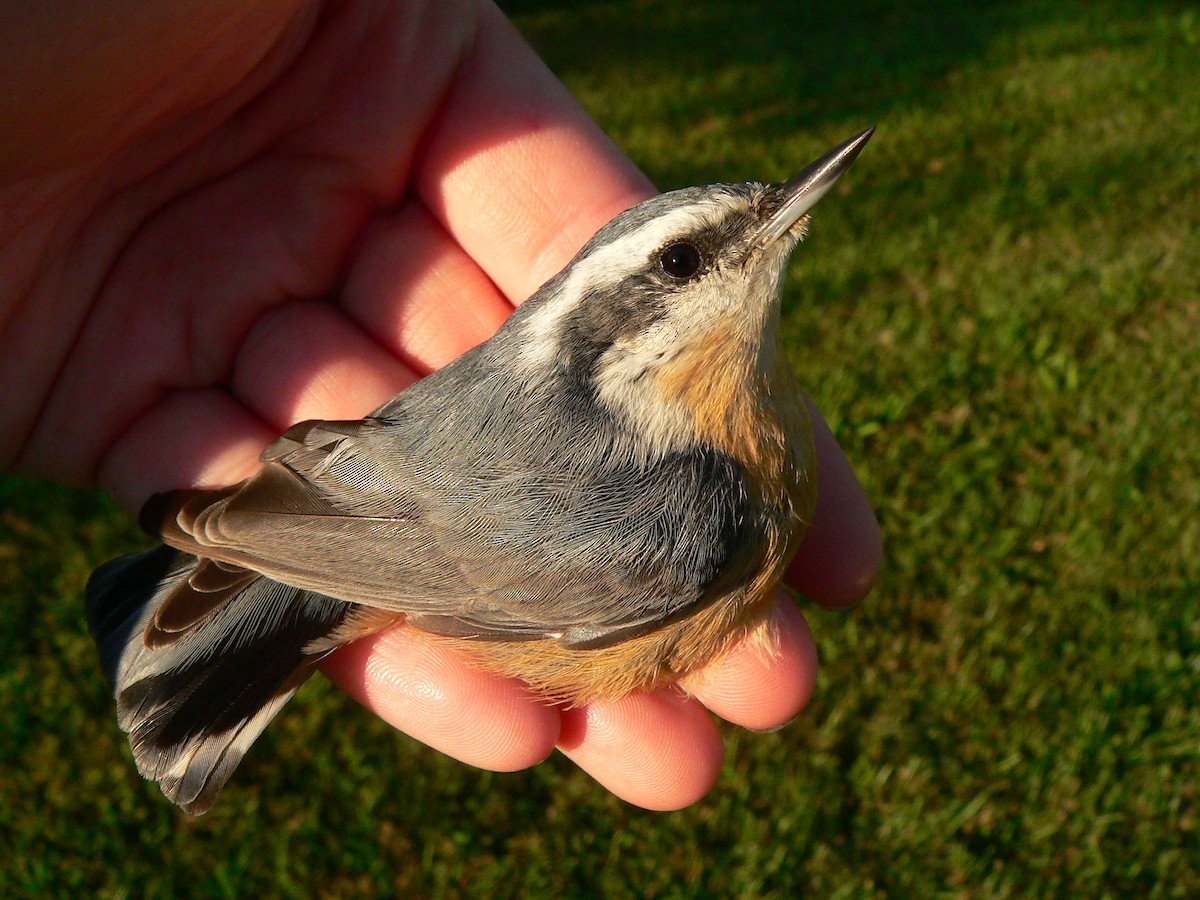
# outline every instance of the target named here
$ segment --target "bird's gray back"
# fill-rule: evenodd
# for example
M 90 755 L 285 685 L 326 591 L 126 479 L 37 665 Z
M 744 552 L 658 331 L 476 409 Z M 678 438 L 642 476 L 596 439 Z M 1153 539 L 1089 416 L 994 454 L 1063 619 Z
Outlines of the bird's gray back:
M 263 570 L 281 580 L 341 598 L 408 612 L 434 630 L 499 637 L 616 633 L 676 615 L 706 598 L 714 584 L 731 585 L 753 572 L 759 509 L 747 494 L 741 469 L 729 457 L 707 448 L 675 453 L 649 461 L 639 456 L 635 438 L 609 417 L 570 367 L 548 380 L 531 381 L 500 365 L 506 349 L 485 345 L 402 393 L 346 435 L 307 437 L 278 459 L 279 471 L 250 485 L 222 512 L 221 531 L 267 563 Z

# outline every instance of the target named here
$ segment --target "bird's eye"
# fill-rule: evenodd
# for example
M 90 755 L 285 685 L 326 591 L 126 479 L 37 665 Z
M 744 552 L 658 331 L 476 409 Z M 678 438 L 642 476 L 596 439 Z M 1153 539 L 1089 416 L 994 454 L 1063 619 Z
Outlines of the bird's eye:
M 694 245 L 684 242 L 679 242 L 670 245 L 661 253 L 660 264 L 667 275 L 677 279 L 685 279 L 690 277 L 698 271 L 702 264 L 702 258 L 700 252 Z

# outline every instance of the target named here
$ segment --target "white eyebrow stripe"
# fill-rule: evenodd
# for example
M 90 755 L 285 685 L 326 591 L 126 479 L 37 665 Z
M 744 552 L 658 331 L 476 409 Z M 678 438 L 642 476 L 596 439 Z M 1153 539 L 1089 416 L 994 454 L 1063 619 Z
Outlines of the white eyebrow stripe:
M 644 265 L 649 253 L 672 237 L 706 226 L 721 208 L 710 202 L 691 204 L 655 217 L 638 228 L 596 249 L 573 265 L 567 278 L 562 282 L 558 295 L 531 317 L 525 325 L 525 338 L 521 352 L 522 360 L 532 366 L 544 365 L 553 361 L 559 350 L 563 320 L 578 306 L 589 289 L 616 284 Z

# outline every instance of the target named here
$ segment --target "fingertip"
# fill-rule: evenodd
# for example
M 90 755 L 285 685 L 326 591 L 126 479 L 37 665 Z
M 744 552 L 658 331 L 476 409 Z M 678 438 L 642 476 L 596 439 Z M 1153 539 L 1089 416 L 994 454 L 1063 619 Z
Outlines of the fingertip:
M 756 731 L 774 730 L 793 720 L 809 701 L 815 688 L 818 663 L 817 647 L 804 617 L 791 600 L 780 593 L 771 615 L 720 659 L 682 680 L 681 685 L 713 713 L 734 724 Z
M 612 793 L 630 803 L 654 811 L 669 811 L 683 808 L 697 802 L 714 786 L 720 775 L 724 752 L 722 740 L 712 719 L 701 705 L 674 689 L 633 694 L 623 699 L 564 711 L 558 749 Z
M 818 459 L 817 502 L 812 524 L 786 573 L 785 580 L 808 599 L 828 608 L 842 608 L 858 602 L 867 595 L 877 580 L 882 563 L 882 535 L 872 507 L 852 467 L 820 413 L 810 402 L 814 442 Z
M 559 712 L 538 701 L 519 680 L 493 676 L 470 666 L 461 654 L 414 629 L 401 626 L 343 647 L 321 664 L 325 674 L 362 704 L 390 724 L 418 740 L 465 763 L 494 771 L 515 771 L 540 763 L 554 750 L 560 734 Z

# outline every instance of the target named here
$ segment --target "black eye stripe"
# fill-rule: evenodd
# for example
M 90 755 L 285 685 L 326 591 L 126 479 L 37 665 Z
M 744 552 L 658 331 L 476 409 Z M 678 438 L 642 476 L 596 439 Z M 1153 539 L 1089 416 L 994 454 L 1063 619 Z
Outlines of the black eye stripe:
M 703 256 L 694 244 L 684 241 L 678 241 L 667 246 L 661 253 L 659 259 L 659 264 L 664 272 L 672 278 L 682 280 L 692 277 L 700 270 L 704 262 Z

